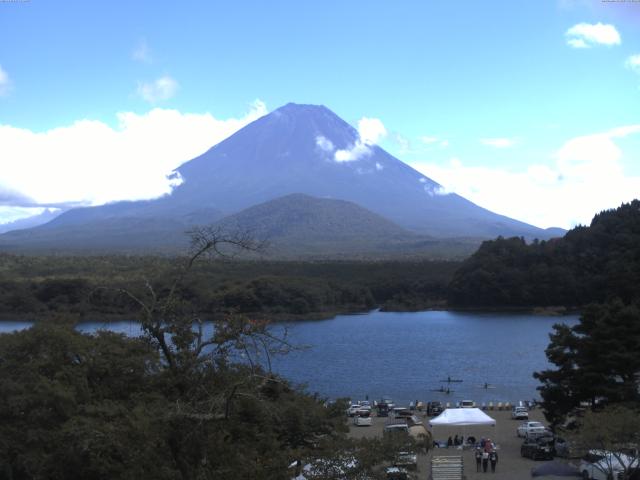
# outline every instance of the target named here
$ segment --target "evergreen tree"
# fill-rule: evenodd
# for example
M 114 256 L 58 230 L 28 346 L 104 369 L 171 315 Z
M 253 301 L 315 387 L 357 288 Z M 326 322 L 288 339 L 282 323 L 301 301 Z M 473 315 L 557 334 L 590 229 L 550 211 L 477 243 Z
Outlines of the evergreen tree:
M 543 399 L 543 406 L 548 419 L 554 424 L 558 423 L 583 402 L 587 402 L 593 407 L 603 403 L 637 403 L 640 399 L 638 391 L 638 375 L 640 371 L 640 310 L 637 305 L 625 305 L 621 300 L 615 300 L 606 304 L 589 306 L 584 312 L 579 323 L 572 327 L 564 325 L 554 325 L 554 332 L 550 336 L 551 341 L 546 351 L 547 359 L 558 368 L 535 373 L 534 377 L 540 380 L 542 385 L 539 389 Z

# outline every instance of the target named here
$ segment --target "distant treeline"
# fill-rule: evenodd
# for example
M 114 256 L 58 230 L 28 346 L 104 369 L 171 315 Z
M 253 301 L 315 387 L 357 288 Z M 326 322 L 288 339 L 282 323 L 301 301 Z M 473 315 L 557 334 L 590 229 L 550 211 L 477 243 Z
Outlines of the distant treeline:
M 233 312 L 257 314 L 276 319 L 327 317 L 338 312 L 361 311 L 377 307 L 388 310 L 415 310 L 437 307 L 460 308 L 523 308 L 553 306 L 576 308 L 617 298 L 626 303 L 640 302 L 640 201 L 636 201 L 596 215 L 589 227 L 580 226 L 569 231 L 563 238 L 527 243 L 521 238 L 501 238 L 483 243 L 477 252 L 463 262 L 418 260 L 378 261 L 314 261 L 217 260 L 199 263 L 183 284 L 181 296 L 191 309 L 203 315 Z M 135 301 L 121 293 L 122 289 L 141 295 L 166 290 L 185 263 L 186 258 L 146 256 L 21 256 L 0 254 L 0 316 L 7 318 L 34 318 L 71 313 L 83 318 L 132 316 L 138 311 Z
M 422 309 L 445 304 L 448 284 L 460 262 L 408 261 L 370 262 L 350 261 L 305 262 L 231 261 L 217 260 L 198 264 L 191 272 L 181 288 L 181 297 L 195 311 L 207 316 L 228 312 L 260 314 L 271 318 L 320 317 L 348 311 L 360 311 L 377 307 L 393 310 Z M 58 257 L 0 255 L 0 314 L 5 318 L 42 318 L 57 314 L 74 314 L 82 318 L 130 316 L 140 311 L 134 301 L 122 292 L 122 288 L 141 296 L 150 295 L 150 286 L 157 294 L 166 289 L 187 260 L 180 258 L 119 256 Z
M 590 303 L 601 303 L 617 297 L 625 303 L 640 302 L 640 201 L 635 200 L 616 209 L 603 212 L 595 216 L 589 227 L 581 226 L 574 228 L 562 238 L 528 244 L 521 238 L 501 238 L 483 243 L 477 252 L 464 262 L 455 274 L 448 291 L 449 304 L 457 306 L 503 307 L 556 306 L 580 307 Z

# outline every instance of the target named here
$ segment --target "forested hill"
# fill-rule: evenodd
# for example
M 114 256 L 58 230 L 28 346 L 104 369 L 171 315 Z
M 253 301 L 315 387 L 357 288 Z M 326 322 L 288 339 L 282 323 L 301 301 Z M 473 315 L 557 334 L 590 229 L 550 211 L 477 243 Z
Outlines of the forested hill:
M 593 302 L 600 302 L 617 297 L 628 303 L 640 299 L 640 200 L 635 200 L 616 209 L 601 212 L 594 217 L 590 226 L 580 226 L 571 230 L 562 238 L 528 244 L 521 238 L 500 238 L 482 243 L 478 251 L 465 261 L 455 274 L 449 289 L 449 303 L 454 306 L 476 306 L 480 307 L 503 306 L 560 306 L 577 307 Z

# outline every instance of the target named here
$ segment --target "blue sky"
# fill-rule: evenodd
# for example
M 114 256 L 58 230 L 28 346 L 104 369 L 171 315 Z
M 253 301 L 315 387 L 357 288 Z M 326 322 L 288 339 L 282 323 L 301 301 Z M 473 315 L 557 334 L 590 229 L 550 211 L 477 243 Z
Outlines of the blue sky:
M 361 118 L 379 119 L 387 133 L 377 141 L 388 151 L 445 186 L 487 208 L 544 227 L 587 223 L 595 212 L 632 199 L 640 189 L 640 3 L 575 0 L 547 1 L 420 1 L 118 2 L 50 2 L 34 0 L 0 2 L 0 199 L 0 223 L 35 212 L 33 204 L 79 203 L 95 204 L 118 199 L 151 197 L 170 191 L 164 175 L 258 116 L 289 102 L 324 104 L 355 126 Z

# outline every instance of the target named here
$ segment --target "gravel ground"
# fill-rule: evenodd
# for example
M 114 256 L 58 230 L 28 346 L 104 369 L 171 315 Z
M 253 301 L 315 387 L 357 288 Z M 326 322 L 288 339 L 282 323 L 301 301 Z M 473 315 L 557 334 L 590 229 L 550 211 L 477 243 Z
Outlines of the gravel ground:
M 475 458 L 472 450 L 463 450 L 454 448 L 442 449 L 433 449 L 427 454 L 419 454 L 418 463 L 417 478 L 421 480 L 427 480 L 429 476 L 431 459 L 433 455 L 462 455 L 464 460 L 464 471 L 466 480 L 483 479 L 508 480 L 531 479 L 531 468 L 545 462 L 520 457 L 520 447 L 523 440 L 516 436 L 516 428 L 522 422 L 510 419 L 510 411 L 487 411 L 486 413 L 496 420 L 496 426 L 492 427 L 481 426 L 475 427 L 436 427 L 433 433 L 436 440 L 447 440 L 448 436 L 462 435 L 489 438 L 497 445 L 499 460 L 497 464 L 495 473 L 491 473 L 490 466 L 487 473 L 476 472 Z M 381 436 L 385 423 L 390 419 L 382 417 L 374 417 L 372 427 L 358 427 L 351 425 L 350 430 L 350 435 L 355 438 Z M 541 410 L 532 410 L 530 414 L 530 420 L 540 421 L 546 424 Z M 541 478 L 548 480 L 565 480 L 569 477 L 546 476 Z M 424 425 L 428 428 L 428 417 L 424 417 Z

